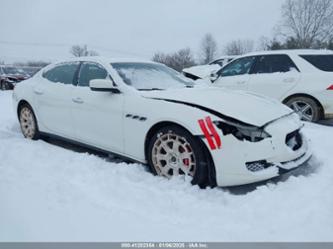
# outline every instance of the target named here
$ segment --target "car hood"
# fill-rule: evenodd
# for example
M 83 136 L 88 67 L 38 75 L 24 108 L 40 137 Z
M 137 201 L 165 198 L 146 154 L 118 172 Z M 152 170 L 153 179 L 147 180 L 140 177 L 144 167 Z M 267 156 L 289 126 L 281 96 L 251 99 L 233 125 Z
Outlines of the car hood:
M 217 64 L 213 64 L 211 65 L 206 65 L 194 66 L 189 68 L 183 69 L 183 72 L 193 75 L 194 75 L 200 78 L 205 78 L 209 77 L 212 72 L 217 71 L 222 67 Z
M 6 74 L 5 77 L 14 79 L 19 80 L 23 80 L 27 78 L 23 75 L 17 74 Z
M 213 87 L 203 88 L 195 87 L 197 88 L 191 88 L 171 89 L 160 91 L 145 91 L 141 92 L 142 96 L 148 98 L 171 101 L 176 103 L 188 105 L 209 111 L 217 112 L 225 116 L 236 119 L 245 123 L 261 127 L 270 122 L 292 113 L 293 111 L 276 100 L 271 99 L 257 94 L 243 91 L 236 91 L 223 88 L 217 88 Z

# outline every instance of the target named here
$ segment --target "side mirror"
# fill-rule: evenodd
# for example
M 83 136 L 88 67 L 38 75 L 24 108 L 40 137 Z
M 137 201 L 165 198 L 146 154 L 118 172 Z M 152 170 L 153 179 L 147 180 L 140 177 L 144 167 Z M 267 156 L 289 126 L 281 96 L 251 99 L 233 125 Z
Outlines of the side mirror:
M 89 86 L 92 91 L 109 92 L 116 93 L 120 93 L 119 89 L 118 88 L 114 86 L 114 84 L 111 80 L 107 79 L 94 79 L 89 82 Z
M 215 82 L 219 76 L 216 71 L 211 73 L 209 79 L 210 77 L 211 82 Z

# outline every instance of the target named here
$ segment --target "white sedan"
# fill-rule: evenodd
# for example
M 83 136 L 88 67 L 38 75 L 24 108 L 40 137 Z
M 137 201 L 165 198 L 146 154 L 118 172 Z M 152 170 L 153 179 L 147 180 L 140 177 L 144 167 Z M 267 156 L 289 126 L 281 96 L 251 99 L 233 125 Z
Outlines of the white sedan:
M 88 57 L 64 61 L 47 66 L 30 79 L 14 88 L 13 99 L 23 134 L 26 138 L 35 139 L 45 136 L 60 138 L 149 165 L 152 173 L 170 178 L 176 176 L 193 176 L 192 183 L 201 186 L 228 186 L 245 184 L 270 179 L 305 163 L 311 156 L 307 146 L 307 141 L 301 132 L 302 124 L 297 114 L 277 101 L 241 92 L 229 91 L 211 87 L 204 88 L 193 87 L 193 83 L 175 71 L 161 64 L 143 61 L 113 60 L 97 57 Z
M 291 108 L 305 121 L 316 121 L 326 118 L 333 118 L 333 51 L 327 50 L 280 50 L 274 51 L 256 52 L 244 55 L 231 62 L 219 71 L 213 79 L 213 85 L 217 87 L 226 87 L 234 89 L 246 90 L 251 91 L 277 99 Z

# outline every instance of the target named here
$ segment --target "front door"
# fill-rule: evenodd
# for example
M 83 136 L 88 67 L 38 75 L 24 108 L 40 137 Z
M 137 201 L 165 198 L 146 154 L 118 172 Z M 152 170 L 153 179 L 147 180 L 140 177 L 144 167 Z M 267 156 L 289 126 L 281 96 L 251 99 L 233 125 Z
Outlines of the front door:
M 74 121 L 76 140 L 105 150 L 114 152 L 119 154 L 123 153 L 123 108 L 124 96 L 120 92 L 119 94 L 108 92 L 98 92 L 92 91 L 89 87 L 90 80 L 97 79 L 105 79 L 109 77 L 107 70 L 102 66 L 96 63 L 88 62 L 81 63 L 80 71 L 78 75 L 77 86 L 72 93 L 72 110 Z
M 231 88 L 232 89 L 242 90 L 246 90 L 248 89 L 249 73 L 255 61 L 255 57 L 253 56 L 248 56 L 250 57 L 246 57 L 238 59 L 237 59 L 229 64 L 223 68 L 218 72 L 219 77 L 217 79 L 213 84 L 214 86 Z

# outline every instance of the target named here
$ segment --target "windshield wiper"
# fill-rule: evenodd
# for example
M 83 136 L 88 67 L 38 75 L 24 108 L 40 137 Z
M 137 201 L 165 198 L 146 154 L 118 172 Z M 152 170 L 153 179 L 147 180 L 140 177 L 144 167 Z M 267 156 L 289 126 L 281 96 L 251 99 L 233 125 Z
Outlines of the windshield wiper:
M 151 91 L 158 90 L 161 91 L 166 89 L 154 88 L 149 88 L 145 89 L 143 88 L 141 89 L 137 89 L 140 91 Z

